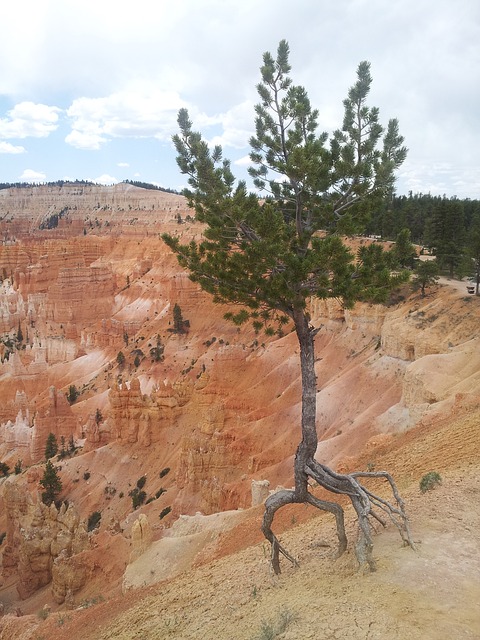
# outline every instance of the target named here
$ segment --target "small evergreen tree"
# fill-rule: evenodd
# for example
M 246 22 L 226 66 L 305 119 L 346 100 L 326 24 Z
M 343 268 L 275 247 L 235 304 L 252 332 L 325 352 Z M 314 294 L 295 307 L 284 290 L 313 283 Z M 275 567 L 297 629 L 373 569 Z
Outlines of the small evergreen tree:
M 49 433 L 46 441 L 45 450 L 45 459 L 48 460 L 56 455 L 58 451 L 58 446 L 56 437 L 53 433 Z
M 15 474 L 17 475 L 21 473 L 22 471 L 22 460 L 20 459 L 18 459 L 15 465 L 14 470 Z
M 470 272 L 466 275 L 470 276 L 475 283 L 475 291 L 476 295 L 479 295 L 480 285 L 480 213 L 476 213 L 473 218 L 471 228 L 468 235 L 467 244 L 467 255 L 470 261 Z
M 48 506 L 49 506 L 56 500 L 62 489 L 62 483 L 55 467 L 49 459 L 45 466 L 44 474 L 40 482 L 44 489 L 42 493 L 42 502 Z
M 101 513 L 97 511 L 91 513 L 88 519 L 87 526 L 87 530 L 90 532 L 99 527 L 101 519 Z
M 20 323 L 19 321 L 18 325 L 17 336 L 16 334 L 17 342 L 19 343 L 23 342 L 23 334 Z
M 439 281 L 439 270 L 437 260 L 427 260 L 425 261 L 418 261 L 415 270 L 415 275 L 412 281 L 412 286 L 414 290 L 420 290 L 422 297 L 425 297 L 425 289 L 428 287 L 433 286 Z
M 176 302 L 173 309 L 173 329 L 175 333 L 185 333 L 185 323 L 183 319 L 182 312 L 180 307 Z
M 74 404 L 77 399 L 79 395 L 79 393 L 75 385 L 70 385 L 67 394 L 67 399 L 70 405 Z
M 124 366 L 125 362 L 125 356 L 122 351 L 119 351 L 116 358 L 117 363 L 121 368 Z
M 0 462 L 0 476 L 4 476 L 6 477 L 8 476 L 10 472 L 10 468 L 8 464 L 4 462 Z
M 396 237 L 395 245 L 392 250 L 393 256 L 401 267 L 413 267 L 417 254 L 415 247 L 411 241 L 411 233 L 409 229 L 405 228 L 400 231 Z

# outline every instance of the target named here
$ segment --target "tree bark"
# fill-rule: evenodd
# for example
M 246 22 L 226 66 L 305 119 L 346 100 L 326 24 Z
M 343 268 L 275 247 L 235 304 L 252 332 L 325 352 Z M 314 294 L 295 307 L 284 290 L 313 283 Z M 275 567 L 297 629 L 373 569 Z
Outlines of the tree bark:
M 414 548 L 411 538 L 403 502 L 390 475 L 385 472 L 339 474 L 314 459 L 318 442 L 316 427 L 316 385 L 314 338 L 317 330 L 310 326 L 308 315 L 303 309 L 294 310 L 293 317 L 300 348 L 301 377 L 302 385 L 302 438 L 295 455 L 294 470 L 295 487 L 291 490 L 282 490 L 273 494 L 266 500 L 262 529 L 265 536 L 271 544 L 271 563 L 274 573 L 280 573 L 280 553 L 296 565 L 296 561 L 280 543 L 271 528 L 276 511 L 287 504 L 298 503 L 306 503 L 334 514 L 336 521 L 338 544 L 338 555 L 342 554 L 347 548 L 343 508 L 338 503 L 321 500 L 310 493 L 308 479 L 312 478 L 321 487 L 333 493 L 348 496 L 356 513 L 358 524 L 358 537 L 355 547 L 355 553 L 360 566 L 375 571 L 375 563 L 372 555 L 373 547 L 369 518 L 372 517 L 385 526 L 384 521 L 371 509 L 374 506 L 385 512 L 398 529 L 404 542 Z M 390 484 L 397 506 L 393 505 L 365 489 L 357 479 L 359 477 L 376 477 L 386 479 Z
M 318 442 L 316 427 L 316 384 L 314 344 L 314 334 L 305 311 L 302 309 L 294 311 L 294 322 L 300 349 L 301 378 L 302 386 L 302 408 L 301 427 L 302 439 L 297 449 L 294 468 L 295 484 L 295 494 L 299 501 L 305 500 L 308 492 L 308 478 L 306 469 L 310 461 L 314 459 Z

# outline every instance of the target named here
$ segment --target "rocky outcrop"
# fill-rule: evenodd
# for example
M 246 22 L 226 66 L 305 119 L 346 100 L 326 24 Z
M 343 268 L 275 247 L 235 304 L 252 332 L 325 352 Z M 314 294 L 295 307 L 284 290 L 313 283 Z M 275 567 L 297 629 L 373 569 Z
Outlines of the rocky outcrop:
M 74 577 L 68 578 L 68 572 L 71 568 L 72 563 L 70 559 L 89 547 L 88 535 L 85 527 L 73 505 L 67 507 L 64 502 L 58 510 L 53 504 L 49 507 L 40 502 L 37 495 L 31 493 L 23 483 L 10 478 L 4 485 L 4 500 L 7 517 L 7 532 L 3 560 L 4 570 L 10 571 L 15 567 L 19 580 L 17 588 L 20 598 L 25 599 L 54 579 L 53 592 L 57 602 L 62 602 L 68 590 L 76 591 L 84 584 L 86 576 L 77 571 Z
M 19 459 L 23 460 L 24 465 L 38 462 L 44 458 L 46 442 L 49 434 L 54 434 L 59 447 L 62 440 L 67 444 L 72 437 L 77 437 L 78 426 L 77 421 L 63 392 L 58 392 L 54 387 L 50 387 L 47 401 L 43 403 L 37 408 L 30 407 L 24 393 L 17 392 L 15 407 L 18 412 L 14 421 L 9 420 L 5 423 L 0 424 L 0 443 L 6 453 L 16 449 Z
M 131 532 L 131 536 L 132 550 L 130 556 L 130 562 L 134 561 L 148 549 L 152 542 L 153 538 L 153 534 L 151 526 L 146 515 L 144 514 L 140 514 L 137 520 L 134 521 Z
M 239 480 L 242 473 L 241 461 L 247 459 L 247 448 L 245 443 L 237 443 L 237 436 L 233 430 L 225 429 L 225 411 L 222 404 L 207 395 L 195 400 L 195 426 L 182 439 L 176 481 L 177 485 L 181 492 L 177 508 L 181 508 L 182 496 L 188 501 L 188 496 L 196 496 L 197 509 L 206 515 L 238 506 L 238 496 L 228 488 L 228 484 Z
M 164 384 L 155 388 L 150 395 L 142 394 L 139 378 L 133 378 L 130 383 L 116 384 L 109 393 L 111 430 L 114 438 L 124 444 L 132 444 L 137 443 L 147 448 L 153 443 L 157 442 L 163 427 L 171 424 L 177 419 L 181 412 L 181 407 L 188 401 L 193 389 L 193 385 L 180 384 L 175 386 Z

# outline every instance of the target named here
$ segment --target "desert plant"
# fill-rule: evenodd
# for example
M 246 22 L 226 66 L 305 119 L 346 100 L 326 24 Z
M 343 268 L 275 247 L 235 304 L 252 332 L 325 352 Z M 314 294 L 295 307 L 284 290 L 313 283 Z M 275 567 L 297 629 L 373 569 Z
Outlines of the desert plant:
M 8 464 L 4 462 L 0 462 L 0 476 L 4 476 L 6 477 L 8 476 L 10 472 L 10 468 Z
M 138 487 L 135 487 L 134 489 L 129 492 L 129 495 L 132 499 L 132 508 L 135 510 L 145 502 L 147 495 L 146 497 L 146 492 L 138 489 Z
M 16 475 L 20 474 L 22 471 L 22 460 L 20 459 L 18 459 L 14 467 L 14 471 Z
M 168 466 L 160 471 L 159 477 L 162 478 L 166 476 L 170 471 L 170 469 Z
M 160 511 L 159 518 L 162 519 L 168 515 L 171 511 L 171 507 L 170 506 L 166 506 L 161 512 Z
M 99 511 L 95 511 L 89 515 L 87 525 L 87 530 L 90 532 L 99 527 L 99 526 L 101 519 L 101 514 Z
M 138 479 L 136 485 L 139 490 L 143 489 L 143 488 L 145 485 L 147 479 L 145 475 Z
M 79 395 L 79 393 L 75 385 L 70 385 L 67 394 L 67 399 L 70 405 L 74 404 L 77 399 Z
M 269 621 L 262 620 L 261 624 L 260 631 L 255 637 L 254 635 L 255 640 L 273 640 L 284 633 L 293 621 L 294 622 L 297 618 L 296 614 L 286 607 L 285 609 L 279 611 L 275 620 Z
M 420 492 L 424 493 L 431 490 L 440 485 L 442 481 L 441 477 L 439 473 L 434 471 L 430 471 L 421 478 L 420 483 Z

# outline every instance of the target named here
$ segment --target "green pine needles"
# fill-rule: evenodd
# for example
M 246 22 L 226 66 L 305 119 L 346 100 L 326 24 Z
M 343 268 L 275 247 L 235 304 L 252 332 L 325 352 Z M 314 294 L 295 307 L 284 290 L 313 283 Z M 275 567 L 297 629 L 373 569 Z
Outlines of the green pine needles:
M 266 52 L 261 69 L 262 81 L 257 87 L 261 102 L 256 106 L 255 135 L 250 140 L 252 165 L 249 170 L 256 187 L 267 196 L 261 201 L 256 193 L 249 193 L 244 182 L 236 183 L 228 160 L 224 159 L 221 147 L 210 148 L 193 126 L 186 109 L 181 109 L 178 116 L 180 133 L 173 136 L 179 168 L 188 178 L 189 188 L 184 191 L 199 220 L 206 224 L 203 242 L 184 245 L 173 235 L 164 234 L 163 239 L 177 253 L 180 263 L 189 270 L 191 278 L 214 296 L 215 301 L 239 305 L 242 311 L 229 313 L 228 318 L 239 324 L 252 319 L 256 330 L 277 328 L 293 317 L 293 309 L 304 308 L 309 297 L 338 298 L 348 307 L 359 299 L 383 300 L 400 278 L 392 275 L 387 256 L 376 247 L 364 247 L 357 257 L 344 244 L 341 234 L 361 230 L 367 221 L 369 212 L 393 187 L 395 169 L 400 166 L 407 154 L 395 120 L 391 120 L 385 130 L 379 122 L 379 110 L 366 104 L 371 82 L 369 62 L 359 63 L 356 82 L 344 102 L 345 112 L 343 127 L 334 133 L 328 145 L 328 134 L 318 132 L 318 111 L 312 108 L 306 90 L 292 83 L 288 61 L 289 49 L 286 41 L 280 41 L 276 59 Z
M 406 151 L 395 118 L 384 128 L 379 121 L 379 110 L 366 104 L 372 80 L 368 61 L 359 63 L 356 81 L 345 98 L 343 125 L 330 136 L 318 130 L 318 111 L 312 107 L 306 90 L 291 81 L 288 42 L 281 40 L 275 58 L 268 52 L 264 54 L 260 82 L 257 87 L 260 100 L 255 109 L 255 134 L 250 140 L 252 165 L 249 172 L 259 193 L 248 192 L 245 181 L 237 182 L 220 146 L 211 147 L 194 128 L 186 108 L 178 113 L 179 133 L 173 136 L 179 169 L 188 177 L 188 187 L 184 192 L 199 221 L 204 224 L 203 240 L 182 245 L 178 236 L 163 234 L 163 239 L 177 255 L 180 264 L 188 270 L 191 279 L 212 295 L 214 300 L 235 307 L 225 316 L 239 325 L 251 320 L 256 331 L 280 332 L 284 324 L 292 323 L 299 341 L 302 382 L 302 439 L 296 452 L 294 465 L 295 489 L 278 492 L 267 499 L 262 530 L 272 545 L 272 566 L 279 573 L 279 553 L 294 561 L 282 547 L 271 529 L 274 513 L 286 504 L 307 502 L 335 514 L 340 554 L 347 548 L 342 507 L 336 503 L 319 501 L 309 492 L 308 477 L 331 492 L 350 496 L 358 516 L 362 536 L 355 549 L 359 562 L 374 567 L 368 516 L 374 498 L 365 491 L 355 476 L 337 474 L 315 460 L 317 441 L 316 410 L 315 335 L 320 330 L 311 325 L 307 304 L 311 298 L 338 298 L 346 308 L 358 301 L 386 302 L 393 287 L 407 280 L 405 272 L 393 269 L 395 258 L 378 244 L 363 245 L 355 255 L 345 240 L 345 235 L 363 231 L 370 214 L 393 190 L 395 170 L 404 162 Z M 400 502 L 396 513 L 400 514 L 399 531 L 410 541 L 403 506 Z M 383 474 L 391 485 L 395 498 L 399 497 L 391 476 Z

